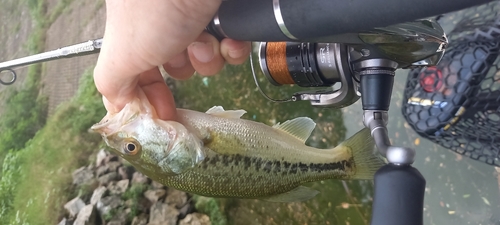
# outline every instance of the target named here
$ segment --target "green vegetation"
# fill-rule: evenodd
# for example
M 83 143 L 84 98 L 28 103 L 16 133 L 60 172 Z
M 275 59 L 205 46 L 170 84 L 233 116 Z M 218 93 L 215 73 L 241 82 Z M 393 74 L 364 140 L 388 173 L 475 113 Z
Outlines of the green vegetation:
M 47 98 L 43 96 L 39 96 L 39 90 L 37 82 L 33 75 L 30 75 L 24 89 L 20 90 L 13 89 L 9 89 L 10 93 L 6 95 L 5 109 L 0 119 L 0 144 L 0 159 L 2 159 L 9 150 L 18 150 L 24 148 L 26 142 L 32 138 L 38 130 L 42 128 L 46 121 L 48 103 Z
M 10 151 L 5 158 L 2 170 L 2 176 L 0 180 L 0 218 L 6 218 L 12 210 L 15 188 L 19 180 L 20 169 L 19 165 L 20 163 L 19 157 L 19 153 Z M 3 219 L 0 219 L 1 223 Z
M 212 224 L 217 225 L 226 225 L 228 224 L 227 217 L 223 212 L 225 211 L 220 208 L 220 207 L 217 201 L 213 198 L 206 197 L 200 196 L 194 196 L 194 200 L 196 201 L 195 208 L 199 211 L 204 213 L 208 215 L 210 219 Z
M 127 216 L 127 220 L 132 221 L 133 218 L 139 214 L 139 210 L 138 208 L 140 203 L 139 202 L 145 191 L 147 190 L 148 186 L 144 184 L 134 184 L 122 195 L 122 199 L 126 201 L 129 200 L 131 201 L 130 212 Z
M 1 96 L 6 100 L 4 107 L 4 111 L 0 120 L 0 143 L 3 143 L 0 147 L 0 164 L 9 150 L 18 150 L 23 148 L 26 142 L 32 138 L 35 134 L 46 122 L 48 102 L 46 97 L 39 95 L 41 84 L 40 80 L 41 68 L 41 64 L 31 66 L 28 70 L 27 80 L 22 89 L 18 90 L 14 89 L 9 89 Z M 37 53 L 43 50 L 45 39 L 46 22 L 45 21 L 45 3 L 41 0 L 25 0 L 28 5 L 32 18 L 35 23 L 33 34 L 28 39 L 27 47 L 31 53 Z
M 27 141 L 31 139 L 36 133 L 40 129 L 44 126 L 47 117 L 48 101 L 47 97 L 40 95 L 41 84 L 42 64 L 34 64 L 29 67 L 27 75 L 27 80 L 22 89 L 18 90 L 14 89 L 7 89 L 1 98 L 6 99 L 4 107 L 5 109 L 0 118 L 0 149 L 0 166 L 9 150 L 18 150 L 24 148 Z M 24 0 L 30 10 L 30 14 L 35 25 L 33 30 L 25 46 L 31 54 L 42 52 L 44 50 L 46 30 L 63 11 L 72 0 L 60 0 L 51 14 L 47 15 L 46 0 Z
M 88 159 L 101 142 L 100 135 L 86 131 L 95 121 L 99 121 L 105 113 L 100 96 L 94 86 L 90 69 L 82 77 L 77 95 L 69 102 L 60 106 L 56 111 L 54 116 L 49 119 L 44 127 L 27 143 L 25 148 L 18 151 L 17 156 L 10 156 L 5 160 L 3 177 L 0 184 L 9 184 L 7 189 L 0 187 L 0 196 L 2 196 L 2 213 L 0 217 L 0 224 L 57 224 L 57 220 L 62 213 L 63 205 L 71 196 L 74 191 L 70 189 L 72 180 L 71 173 L 77 168 L 88 163 Z

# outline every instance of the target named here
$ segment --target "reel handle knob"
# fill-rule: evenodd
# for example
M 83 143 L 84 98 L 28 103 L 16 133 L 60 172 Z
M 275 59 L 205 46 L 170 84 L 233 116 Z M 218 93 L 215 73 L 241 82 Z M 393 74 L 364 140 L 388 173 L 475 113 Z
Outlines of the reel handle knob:
M 423 207 L 425 187 L 426 181 L 419 171 L 415 168 L 409 165 L 403 165 L 387 164 L 379 169 L 375 175 L 375 189 L 371 225 L 423 225 Z

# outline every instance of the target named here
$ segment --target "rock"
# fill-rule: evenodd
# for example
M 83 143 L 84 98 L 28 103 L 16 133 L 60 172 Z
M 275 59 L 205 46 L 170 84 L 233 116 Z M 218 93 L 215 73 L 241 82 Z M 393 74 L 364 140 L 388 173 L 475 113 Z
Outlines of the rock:
M 129 184 L 129 180 L 128 179 L 124 179 L 117 182 L 113 181 L 109 183 L 108 188 L 111 194 L 119 195 L 120 194 L 124 193 L 127 189 Z
M 116 220 L 112 220 L 108 222 L 105 224 L 110 225 L 123 225 L 126 224 L 121 222 L 121 221 Z
M 164 185 L 158 182 L 154 181 L 153 180 L 151 186 L 155 189 L 164 189 L 165 187 Z
M 113 172 L 106 174 L 98 178 L 100 185 L 104 186 L 108 185 L 111 181 L 115 181 L 119 180 L 120 177 L 119 176 L 116 172 Z
M 146 225 L 148 221 L 148 216 L 145 214 L 140 214 L 139 216 L 135 216 L 132 221 L 131 225 Z
M 90 181 L 94 177 L 93 175 L 93 171 L 89 169 L 86 167 L 81 167 L 73 172 L 72 176 L 73 178 L 73 184 L 77 185 L 78 186 L 82 185 Z
M 169 188 L 167 192 L 167 196 L 165 200 L 165 203 L 171 205 L 172 205 L 179 209 L 180 208 L 181 208 L 185 205 L 187 201 L 187 197 L 186 193 L 172 188 Z
M 117 161 L 119 161 L 119 157 L 116 155 L 111 154 L 107 156 L 106 156 L 104 160 L 105 165 L 106 164 L 110 162 Z
M 94 190 L 94 191 L 90 200 L 90 204 L 94 205 L 97 204 L 98 201 L 100 201 L 103 195 L 107 190 L 107 188 L 103 186 L 101 186 Z
M 130 177 L 127 172 L 125 167 L 121 166 L 123 167 L 119 167 L 118 169 L 118 173 L 122 178 L 123 179 L 129 179 Z
M 106 164 L 99 166 L 96 171 L 96 177 L 99 177 L 109 172 L 109 166 Z
M 191 213 L 193 214 L 189 214 L 183 219 L 179 222 L 179 225 L 211 225 L 211 223 L 209 218 L 207 215 L 199 213 Z
M 139 172 L 134 172 L 132 176 L 132 184 L 144 184 L 148 183 L 148 178 L 146 176 Z
M 107 224 L 108 225 L 123 225 L 127 224 L 127 216 L 130 212 L 130 209 L 128 209 L 122 210 L 124 209 L 119 209 L 112 218 Z
M 77 217 L 73 225 L 94 225 L 95 223 L 96 218 L 96 214 L 94 209 L 94 205 L 86 205 L 80 212 Z
M 85 207 L 85 203 L 78 197 L 76 197 L 65 204 L 64 207 L 67 210 L 70 217 L 75 217 L 81 210 L 81 209 Z
M 160 199 L 163 198 L 166 194 L 166 190 L 162 189 L 154 189 L 152 190 L 146 190 L 148 191 L 144 192 L 144 196 L 153 204 L 157 202 L 159 198 Z
M 64 218 L 57 224 L 60 225 L 66 225 L 68 221 L 66 220 L 68 219 Z
M 177 223 L 177 216 L 179 215 L 179 211 L 173 206 L 159 202 L 158 202 L 152 206 L 150 212 L 150 214 L 149 225 L 176 225 Z
M 122 163 L 118 161 L 112 161 L 108 163 L 107 164 L 108 168 L 109 166 L 109 171 L 112 172 L 117 172 L 118 168 L 122 166 Z
M 99 149 L 101 150 L 97 153 L 96 160 L 96 167 L 98 167 L 102 165 L 104 161 L 104 160 L 108 155 L 108 153 L 103 149 Z
M 193 205 L 188 203 L 189 204 L 185 204 L 182 208 L 179 209 L 179 219 L 181 219 L 185 218 L 188 214 L 192 213 L 194 209 Z
M 114 209 L 122 205 L 122 201 L 120 197 L 115 195 L 111 195 L 103 198 L 99 201 L 97 202 L 96 207 L 100 214 L 102 217 L 102 215 L 106 215 L 112 209 Z
M 148 212 L 148 211 L 152 205 L 152 203 L 146 198 L 141 196 L 140 198 L 135 201 L 132 199 L 127 200 L 125 203 L 126 206 L 130 208 L 135 207 L 136 207 L 138 211 L 143 212 Z

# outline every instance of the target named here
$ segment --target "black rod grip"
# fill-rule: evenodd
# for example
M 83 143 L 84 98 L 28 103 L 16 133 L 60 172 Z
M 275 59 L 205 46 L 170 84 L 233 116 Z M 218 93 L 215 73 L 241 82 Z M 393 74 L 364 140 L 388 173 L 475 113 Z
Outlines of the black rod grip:
M 288 41 L 293 40 L 284 35 L 277 22 L 273 2 L 277 2 L 285 25 L 291 34 L 301 41 L 315 40 L 314 38 L 324 37 L 333 35 L 371 30 L 375 27 L 381 27 L 428 17 L 458 10 L 492 1 L 492 0 L 411 0 L 358 0 L 354 1 L 342 0 L 281 0 L 277 1 L 269 0 L 229 0 L 222 3 L 218 13 L 218 18 L 220 22 L 220 26 L 227 37 L 238 40 L 253 41 Z M 215 26 L 212 23 L 209 27 Z
M 371 225 L 423 225 L 423 207 L 425 187 L 426 181 L 418 170 L 408 165 L 401 165 L 387 164 L 377 171 L 374 178 L 375 184 L 375 190 Z

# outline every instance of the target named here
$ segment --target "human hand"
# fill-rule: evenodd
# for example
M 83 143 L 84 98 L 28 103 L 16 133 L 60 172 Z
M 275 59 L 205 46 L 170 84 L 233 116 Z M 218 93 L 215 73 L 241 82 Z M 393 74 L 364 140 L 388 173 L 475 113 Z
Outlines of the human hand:
M 250 43 L 226 39 L 219 42 L 211 35 L 203 31 L 220 6 L 221 0 L 150 0 L 146 1 L 134 0 L 125 1 L 113 0 L 106 0 L 107 14 L 106 27 L 103 39 L 103 44 L 94 73 L 94 78 L 97 89 L 103 96 L 103 102 L 108 112 L 115 113 L 119 111 L 142 91 L 146 95 L 161 120 L 177 120 L 175 104 L 172 94 L 165 83 L 158 68 L 163 65 L 166 72 L 171 76 L 177 79 L 188 79 L 196 71 L 202 75 L 212 75 L 218 73 L 226 62 L 230 64 L 241 64 L 246 60 L 251 50 Z

